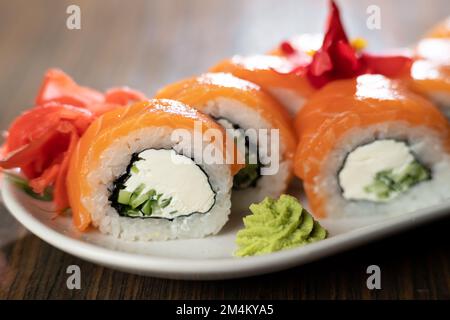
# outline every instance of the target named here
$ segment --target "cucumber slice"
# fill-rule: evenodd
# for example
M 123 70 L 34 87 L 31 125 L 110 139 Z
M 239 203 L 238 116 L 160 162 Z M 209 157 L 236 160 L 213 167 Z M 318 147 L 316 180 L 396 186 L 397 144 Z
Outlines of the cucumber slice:
M 140 194 L 132 200 L 130 204 L 133 210 L 134 209 L 135 209 L 147 201 L 149 198 L 147 194 Z
M 171 203 L 172 197 L 164 199 L 160 202 L 160 208 L 164 208 L 168 206 Z
M 129 209 L 128 211 L 127 209 L 126 215 L 130 217 L 141 217 L 142 215 L 140 211 L 133 210 Z
M 136 174 L 137 172 L 138 174 L 139 170 L 134 164 L 131 168 L 131 172 Z
M 143 184 L 139 185 L 133 192 L 134 194 L 139 195 L 140 195 L 145 188 L 145 185 Z
M 156 191 L 153 189 L 152 189 L 147 193 L 149 198 L 149 199 L 153 200 L 155 199 Z
M 152 189 L 145 193 L 141 193 L 145 188 L 145 184 L 141 184 L 133 193 L 130 200 L 128 204 L 130 205 L 132 209 L 136 209 L 138 207 L 143 204 L 148 200 L 152 198 L 156 192 L 156 191 Z
M 120 190 L 118 196 L 118 200 L 117 198 L 118 203 L 126 205 L 128 205 L 130 202 L 131 197 L 133 193 L 125 190 Z
M 150 216 L 152 213 L 152 207 L 153 201 L 151 200 L 147 200 L 147 201 L 142 208 L 141 211 L 145 216 Z

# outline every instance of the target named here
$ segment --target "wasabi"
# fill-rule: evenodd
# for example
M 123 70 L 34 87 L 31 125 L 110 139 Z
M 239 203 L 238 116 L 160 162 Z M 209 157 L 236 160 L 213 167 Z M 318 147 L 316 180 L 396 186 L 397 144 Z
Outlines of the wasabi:
M 277 251 L 304 245 L 321 240 L 326 238 L 327 232 L 318 222 L 314 220 L 310 213 L 305 210 L 295 197 L 287 195 L 283 195 L 277 200 L 266 197 L 260 204 L 253 204 L 249 207 L 252 214 L 245 217 L 244 222 L 245 228 L 239 231 L 237 235 L 236 241 L 238 248 L 234 254 L 239 257 L 257 255 L 261 255 Z

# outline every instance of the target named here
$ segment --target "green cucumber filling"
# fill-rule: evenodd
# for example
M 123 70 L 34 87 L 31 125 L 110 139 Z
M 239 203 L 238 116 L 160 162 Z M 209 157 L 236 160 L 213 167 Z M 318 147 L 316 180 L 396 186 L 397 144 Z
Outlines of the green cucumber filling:
M 207 213 L 213 206 L 215 202 L 215 194 L 204 171 L 191 159 L 182 155 L 176 154 L 174 150 L 158 149 L 148 149 L 133 155 L 125 173 L 115 181 L 109 199 L 113 208 L 122 216 L 129 217 L 173 219 L 182 216 L 186 216 L 196 213 Z
M 408 165 L 400 172 L 395 173 L 392 169 L 378 172 L 375 177 L 373 183 L 365 187 L 366 192 L 375 194 L 380 199 L 386 199 L 391 198 L 393 194 L 404 192 L 419 183 L 430 179 L 430 171 L 417 161 L 414 161 Z
M 349 153 L 340 172 L 338 177 L 344 198 L 351 200 L 364 200 L 376 202 L 387 202 L 404 193 L 420 183 L 431 179 L 431 172 L 427 167 L 417 160 L 410 147 L 406 142 L 389 139 L 382 139 L 358 147 Z
M 247 136 L 245 134 L 244 130 L 237 125 L 225 118 L 216 118 L 217 122 L 223 126 L 227 131 L 228 133 L 232 132 L 232 135 L 235 141 L 238 146 L 244 146 L 245 150 L 239 150 L 245 154 L 245 166 L 234 176 L 233 183 L 233 188 L 239 190 L 254 187 L 256 187 L 257 182 L 261 176 L 261 171 L 262 165 L 259 159 L 258 154 L 258 147 L 251 143 Z

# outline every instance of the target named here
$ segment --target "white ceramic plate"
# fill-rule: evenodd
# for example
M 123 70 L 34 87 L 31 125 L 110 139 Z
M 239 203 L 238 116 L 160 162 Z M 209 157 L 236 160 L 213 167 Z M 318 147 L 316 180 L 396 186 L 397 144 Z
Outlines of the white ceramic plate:
M 1 188 L 4 202 L 15 218 L 34 234 L 55 247 L 80 258 L 102 265 L 123 271 L 157 277 L 179 279 L 223 279 L 243 277 L 278 271 L 310 262 L 391 234 L 450 214 L 450 201 L 437 206 L 396 217 L 382 217 L 371 219 L 322 220 L 321 222 L 329 231 L 329 238 L 306 246 L 258 257 L 234 258 L 231 253 L 235 250 L 234 240 L 236 232 L 242 227 L 242 217 L 234 215 L 221 232 L 216 236 L 193 240 L 179 240 L 160 242 L 127 242 L 104 235 L 95 230 L 83 234 L 76 231 L 72 225 L 70 216 L 64 216 L 54 219 L 54 213 L 49 212 L 49 204 L 32 199 L 5 179 Z

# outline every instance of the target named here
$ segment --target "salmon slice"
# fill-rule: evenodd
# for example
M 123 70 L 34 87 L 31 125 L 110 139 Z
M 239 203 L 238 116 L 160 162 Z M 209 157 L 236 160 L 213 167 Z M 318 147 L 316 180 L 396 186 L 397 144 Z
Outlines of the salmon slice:
M 305 77 L 290 72 L 294 67 L 290 61 L 282 57 L 266 55 L 257 55 L 248 57 L 236 56 L 231 59 L 223 61 L 210 69 L 211 72 L 221 72 L 230 73 L 237 77 L 254 83 L 267 90 L 276 87 L 294 90 L 305 96 L 310 96 L 314 91 Z
M 397 81 L 390 80 L 380 75 L 364 75 L 352 80 L 341 80 L 330 83 L 313 96 L 298 115 L 295 122 L 299 137 L 295 160 L 295 173 L 303 182 L 312 210 L 317 217 L 326 217 L 324 206 L 326 200 L 315 185 L 315 178 L 320 174 L 328 156 L 343 138 L 346 133 L 355 128 L 362 128 L 391 121 L 402 121 L 412 127 L 423 126 L 435 131 L 443 140 L 450 151 L 450 128 L 446 119 L 432 103 L 418 95 L 409 91 Z
M 411 84 L 412 89 L 426 96 L 431 97 L 434 93 L 439 92 L 450 94 L 450 65 L 445 65 L 435 62 L 427 60 L 418 60 L 414 62 L 411 71 L 411 75 L 413 80 Z
M 426 34 L 426 38 L 450 38 L 450 16 L 446 18 L 446 19 L 435 26 Z
M 278 100 L 293 116 L 301 107 L 305 100 L 310 97 L 315 90 L 309 82 L 304 73 L 300 72 L 290 72 L 297 67 L 298 63 L 281 56 L 269 55 L 255 55 L 247 57 L 237 56 L 230 59 L 222 61 L 210 69 L 211 72 L 219 72 L 230 73 L 239 78 L 255 83 Z M 302 64 L 307 64 L 309 60 L 305 60 Z
M 440 37 L 434 38 L 426 38 L 420 41 L 415 48 L 416 60 L 413 64 L 411 69 L 409 83 L 411 89 L 421 94 L 430 99 L 439 106 L 450 120 L 450 38 Z
M 199 109 L 202 112 L 209 102 L 219 98 L 227 98 L 238 101 L 259 113 L 272 127 L 280 130 L 281 141 L 285 146 L 285 157 L 292 160 L 296 144 L 296 139 L 294 130 L 291 124 L 290 117 L 283 107 L 257 85 L 225 73 L 208 73 L 200 76 L 180 81 L 169 85 L 157 92 L 156 98 L 165 98 L 177 100 Z
M 67 177 L 67 186 L 69 201 L 72 211 L 74 224 L 80 231 L 84 231 L 91 224 L 91 216 L 88 209 L 82 203 L 83 198 L 92 196 L 93 191 L 87 180 L 87 176 L 91 170 L 99 165 L 102 153 L 119 138 L 127 136 L 130 132 L 151 126 L 164 126 L 176 129 L 184 129 L 193 130 L 196 122 L 201 122 L 203 132 L 209 129 L 220 130 L 225 139 L 224 130 L 209 117 L 179 102 L 168 100 L 153 100 L 141 102 L 125 108 L 114 110 L 103 115 L 96 119 L 81 138 L 70 159 Z M 240 169 L 242 165 L 231 164 L 230 168 L 233 174 Z M 224 138 L 223 147 L 230 148 L 226 143 Z M 224 161 L 226 154 L 224 152 Z
M 416 56 L 420 59 L 424 59 L 440 63 L 446 65 L 450 65 L 450 38 L 427 38 L 420 41 L 417 45 L 415 49 Z

